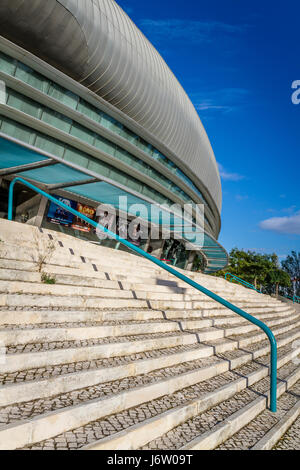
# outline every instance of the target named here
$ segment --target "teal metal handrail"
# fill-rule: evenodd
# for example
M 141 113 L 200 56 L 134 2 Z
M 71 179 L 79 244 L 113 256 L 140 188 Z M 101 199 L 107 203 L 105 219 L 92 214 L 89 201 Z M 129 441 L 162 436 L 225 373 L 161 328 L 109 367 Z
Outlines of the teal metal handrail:
M 247 287 L 256 291 L 256 292 L 261 293 L 261 290 L 258 290 L 255 286 L 240 278 L 228 272 L 225 275 L 225 277 L 226 281 L 229 276 L 232 278 L 230 281 L 233 279 L 235 280 L 241 284 Z
M 293 301 L 293 303 L 300 303 L 300 297 L 299 297 L 295 295 L 291 296 L 287 295 L 283 294 L 285 295 L 279 294 L 283 297 L 284 297 Z
M 269 339 L 271 350 L 270 373 L 270 410 L 275 413 L 277 409 L 277 343 L 274 335 L 268 326 L 259 320 L 212 292 L 176 270 L 170 266 L 164 263 L 143 250 L 118 236 L 118 235 L 70 207 L 22 178 L 16 177 L 11 183 L 9 189 L 8 212 L 8 220 L 13 220 L 13 195 L 14 187 L 17 182 L 21 183 L 50 200 L 67 211 L 80 218 L 96 228 L 100 229 L 112 238 L 126 246 L 134 252 L 137 253 L 171 274 L 185 282 L 207 296 L 231 310 L 263 330 Z
M 294 294 L 293 299 L 294 304 L 296 301 L 296 303 L 300 303 L 300 297 L 295 295 Z

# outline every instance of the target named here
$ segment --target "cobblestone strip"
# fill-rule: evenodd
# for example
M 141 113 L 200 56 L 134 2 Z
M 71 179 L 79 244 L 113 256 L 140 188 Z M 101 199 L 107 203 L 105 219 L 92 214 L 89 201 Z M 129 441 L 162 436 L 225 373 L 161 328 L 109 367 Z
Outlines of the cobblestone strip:
M 156 350 L 152 350 L 130 355 L 89 361 L 81 361 L 74 363 L 70 363 L 30 369 L 4 374 L 0 374 L 0 384 L 4 385 L 28 381 L 53 378 L 63 374 L 67 374 L 86 370 L 117 366 L 149 358 L 155 358 L 175 353 L 186 352 L 197 349 L 200 345 L 197 343 L 192 345 L 183 345 L 170 348 L 165 348 Z M 257 343 L 250 348 L 237 349 L 224 353 L 220 353 L 216 356 L 229 361 L 235 359 L 248 352 L 252 352 L 259 351 L 261 348 L 269 345 L 268 340 Z M 261 364 L 269 365 L 269 356 L 259 357 L 246 371 L 253 371 L 259 368 Z M 280 355 L 289 351 L 292 345 L 288 344 L 278 349 Z M 290 333 L 277 336 L 278 343 L 282 339 L 284 340 L 290 336 Z M 204 344 L 210 345 L 213 343 L 209 342 Z M 120 341 L 123 339 L 119 337 Z
M 279 442 L 274 446 L 272 450 L 300 450 L 300 417 L 297 418 L 297 419 L 288 430 Z
M 227 372 L 218 376 L 190 387 L 188 387 L 170 395 L 166 395 L 161 398 L 148 402 L 138 406 L 93 422 L 69 432 L 64 433 L 51 439 L 46 440 L 42 442 L 26 448 L 29 449 L 49 450 L 54 449 L 59 450 L 76 449 L 106 437 L 128 428 L 147 419 L 155 417 L 173 408 L 187 404 L 192 401 L 200 398 L 228 384 L 237 378 L 235 374 L 231 372 Z
M 298 332 L 300 337 L 300 330 L 296 323 L 294 330 L 292 331 L 290 330 L 279 335 L 276 335 L 276 339 L 279 340 L 283 340 L 287 338 L 291 338 L 291 335 L 292 337 L 294 333 L 297 334 Z M 246 346 L 242 349 L 249 351 L 250 352 L 255 352 L 257 343 L 253 343 Z M 260 342 L 261 346 L 263 347 L 267 346 L 268 348 L 270 345 L 269 340 L 267 339 Z
M 287 322 L 280 325 L 271 328 L 273 332 L 276 336 L 277 331 L 279 331 L 282 329 L 286 329 L 285 333 L 289 332 L 293 327 L 295 328 L 299 325 L 299 321 L 292 320 L 292 321 Z M 237 341 L 240 339 L 253 339 L 258 334 L 258 330 L 254 331 L 252 331 L 248 333 L 244 333 L 241 338 L 241 334 L 227 336 L 229 337 L 226 338 L 231 339 Z M 266 335 L 260 329 L 259 335 L 264 334 L 262 335 Z
M 197 437 L 212 429 L 215 426 L 246 406 L 260 396 L 265 394 L 269 389 L 269 377 L 263 379 L 229 399 L 212 408 L 208 411 L 201 414 L 194 418 L 188 420 L 162 436 L 154 440 L 142 448 L 144 450 L 170 449 L 174 450 L 179 449 L 184 446 Z M 298 368 L 295 364 L 290 363 L 278 370 L 278 375 L 281 380 L 284 380 Z
M 157 358 L 178 353 L 193 351 L 199 349 L 199 344 L 198 343 L 191 345 L 184 345 L 167 348 L 152 350 L 125 356 L 118 356 L 110 358 L 87 361 L 81 361 L 73 363 L 36 368 L 0 375 L 0 384 L 4 385 L 35 380 L 40 380 L 52 378 L 65 374 L 95 369 L 118 366 L 147 359 Z
M 300 393 L 300 381 L 299 381 L 277 401 L 277 412 L 273 413 L 268 410 L 264 411 L 241 430 L 221 445 L 216 448 L 216 450 L 250 450 L 272 427 L 276 425 L 293 406 L 299 401 Z M 298 450 L 300 450 L 300 438 L 296 443 L 298 446 Z M 298 431 L 300 431 L 300 426 Z
M 12 346 L 8 346 L 6 349 L 7 354 L 25 353 L 34 352 L 42 352 L 54 350 L 59 349 L 63 349 L 78 348 L 97 345 L 124 342 L 141 341 L 149 339 L 163 338 L 177 336 L 183 333 L 179 331 L 178 332 L 173 332 L 157 333 L 123 336 L 113 336 L 102 338 L 97 338 L 85 340 L 58 341 L 43 343 L 31 343 L 20 345 Z M 187 334 L 189 332 L 183 332 Z
M 11 406 L 0 408 L 0 424 L 6 424 L 13 423 L 20 420 L 32 418 L 39 415 L 66 407 L 81 404 L 90 400 L 99 399 L 118 394 L 124 391 L 158 382 L 168 378 L 176 376 L 221 362 L 221 360 L 213 357 L 182 363 L 178 365 L 153 371 L 146 374 L 142 374 L 134 377 L 128 377 L 118 380 L 88 387 L 59 395 L 46 399 L 40 399 Z
M 198 398 L 202 398 L 206 395 L 239 378 L 241 374 L 234 372 L 227 372 L 213 378 L 179 391 L 175 393 L 143 404 L 139 406 L 93 422 L 81 427 L 28 447 L 33 450 L 37 449 L 41 450 L 60 449 L 76 449 L 94 442 L 128 428 L 133 425 L 160 414 L 168 410 L 177 406 L 186 404 Z M 233 406 L 230 399 L 214 408 L 212 415 L 210 412 L 203 413 L 196 419 L 202 424 L 202 417 L 210 413 L 204 420 L 204 430 L 209 429 L 219 422 L 222 414 L 227 412 L 227 416 L 257 397 L 255 389 L 242 392 L 232 399 L 236 404 Z M 191 435 L 190 426 L 192 419 L 175 429 L 175 433 L 174 442 L 172 443 L 168 435 L 174 431 L 167 433 L 162 439 L 157 439 L 142 449 L 174 449 L 182 446 L 182 439 L 176 448 L 175 444 L 178 439 L 178 434 L 176 430 L 179 428 L 179 435 L 188 431 L 187 435 Z M 282 376 L 287 377 L 291 372 L 292 368 L 289 366 L 280 372 Z M 265 378 L 262 385 L 257 384 L 258 388 L 268 388 L 268 380 Z
M 169 323 L 169 321 L 162 318 L 161 319 L 133 320 L 120 320 L 106 321 L 108 320 L 100 321 L 83 321 L 73 322 L 51 323 L 30 324 L 26 325 L 17 325 L 13 324 L 9 325 L 1 325 L 0 331 L 11 330 L 25 330 L 48 329 L 75 328 L 95 327 L 104 326 L 127 325 L 147 324 L 152 323 Z M 196 319 L 199 320 L 199 318 Z
M 181 331 L 157 333 L 123 336 L 102 338 L 98 338 L 86 340 L 57 341 L 44 343 L 37 342 L 33 343 L 14 345 L 8 345 L 6 349 L 6 353 L 9 354 L 33 352 L 39 352 L 57 349 L 65 349 L 69 348 L 90 346 L 100 344 L 105 344 L 114 342 L 129 341 L 135 341 L 147 339 L 160 338 L 170 336 L 177 336 Z M 181 333 L 188 334 L 200 334 L 206 331 L 206 328 L 199 329 L 183 330 Z M 297 324 L 290 322 L 290 323 L 281 325 L 277 329 L 273 329 L 273 332 L 280 331 L 281 328 L 291 330 L 293 326 L 296 328 Z M 231 336 L 226 337 L 226 339 L 236 341 L 250 337 L 248 334 L 243 333 L 235 337 Z M 256 336 L 260 337 L 261 333 L 257 332 L 251 334 L 252 339 Z M 214 329 L 218 331 L 219 327 Z M 286 334 L 286 331 L 282 332 Z

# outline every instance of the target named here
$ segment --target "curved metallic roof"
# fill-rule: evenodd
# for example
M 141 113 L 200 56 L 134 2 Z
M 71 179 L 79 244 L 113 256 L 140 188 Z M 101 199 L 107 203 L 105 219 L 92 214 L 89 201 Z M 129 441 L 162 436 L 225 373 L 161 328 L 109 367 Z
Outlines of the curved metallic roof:
M 208 189 L 220 213 L 222 203 L 221 184 L 217 164 L 209 140 L 195 109 L 182 87 L 157 51 L 114 0 L 0 0 L 0 26 L 2 35 L 7 37 L 53 65 L 96 93 L 139 124 L 165 146 L 199 178 Z

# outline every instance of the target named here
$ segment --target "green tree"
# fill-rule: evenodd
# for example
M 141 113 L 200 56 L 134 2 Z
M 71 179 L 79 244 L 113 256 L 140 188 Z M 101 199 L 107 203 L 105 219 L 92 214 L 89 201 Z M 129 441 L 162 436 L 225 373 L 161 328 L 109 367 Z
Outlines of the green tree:
M 275 286 L 275 292 L 277 298 L 279 294 L 279 286 L 283 288 L 291 286 L 291 282 L 290 277 L 287 272 L 286 272 L 278 267 L 273 267 L 270 271 L 267 276 L 266 280 L 269 287 L 271 285 Z
M 291 278 L 298 279 L 296 283 L 296 295 L 300 296 L 300 252 L 292 251 L 282 263 L 282 267 L 288 274 Z M 290 293 L 293 294 L 292 290 Z
M 251 251 L 245 251 L 235 248 L 231 250 L 229 257 L 229 266 L 224 270 L 215 274 L 219 277 L 224 277 L 227 271 L 235 275 L 252 284 L 257 288 L 261 288 L 264 287 L 264 291 L 270 294 L 275 291 L 278 296 L 279 286 L 286 287 L 290 285 L 290 279 L 286 272 L 281 269 L 278 259 L 277 254 L 261 254 Z

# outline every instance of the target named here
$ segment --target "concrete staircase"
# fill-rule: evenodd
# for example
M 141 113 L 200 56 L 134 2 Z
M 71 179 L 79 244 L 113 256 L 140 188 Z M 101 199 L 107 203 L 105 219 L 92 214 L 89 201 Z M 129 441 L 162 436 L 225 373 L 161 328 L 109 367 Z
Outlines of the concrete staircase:
M 269 385 L 269 342 L 261 330 L 144 259 L 124 252 L 96 246 L 53 231 L 41 230 L 26 225 L 0 220 L 0 346 L 7 354 L 0 356 L 0 449 L 247 449 L 300 448 L 299 437 L 287 438 L 293 426 L 299 429 L 300 354 L 300 313 L 290 305 L 230 283 L 222 279 L 191 273 L 195 280 L 265 322 L 275 334 L 278 342 L 278 411 L 275 415 L 267 410 Z

